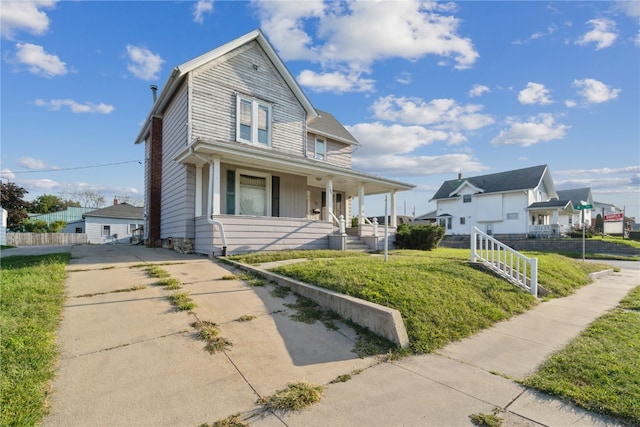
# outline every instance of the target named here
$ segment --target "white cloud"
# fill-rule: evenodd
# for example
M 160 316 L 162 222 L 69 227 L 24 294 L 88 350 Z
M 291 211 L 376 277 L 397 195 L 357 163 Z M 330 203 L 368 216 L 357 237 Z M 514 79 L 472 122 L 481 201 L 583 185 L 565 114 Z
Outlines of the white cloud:
M 194 6 L 194 19 L 193 17 L 194 22 L 201 24 L 204 22 L 204 15 L 212 13 L 214 8 L 213 0 L 198 0 Z
M 427 129 L 421 126 L 403 126 L 398 124 L 388 125 L 378 122 L 371 123 L 362 123 L 347 127 L 352 134 L 362 145 L 357 151 L 359 156 L 369 157 L 384 154 L 390 154 L 409 153 L 421 147 L 437 141 L 445 141 L 449 139 L 450 134 L 444 131 Z
M 640 18 L 640 2 L 636 1 L 622 0 L 624 1 L 616 1 L 614 4 L 614 9 L 621 11 L 630 17 L 635 18 Z
M 253 1 L 252 5 L 256 8 L 263 29 L 284 60 L 309 60 L 319 63 L 323 69 L 322 74 L 331 74 L 333 70 L 346 68 L 350 71 L 341 73 L 345 74 L 369 72 L 370 66 L 376 61 L 392 58 L 402 58 L 412 61 L 431 55 L 446 59 L 442 62 L 458 69 L 470 68 L 479 57 L 471 40 L 458 34 L 460 20 L 452 15 L 456 8 L 455 4 L 416 0 L 393 2 L 388 1 L 374 2 L 370 1 L 352 2 L 324 2 L 319 0 L 293 2 L 273 1 Z M 315 28 L 315 34 L 308 33 L 307 28 Z M 352 90 L 361 90 L 357 84 Z M 372 23 L 375 23 L 375 30 L 371 31 Z
M 18 63 L 26 65 L 31 73 L 47 77 L 63 76 L 63 75 L 67 74 L 67 71 L 65 62 L 61 61 L 58 56 L 45 52 L 43 47 L 29 43 L 18 43 L 16 46 L 16 60 Z
M 51 8 L 55 5 L 56 0 L 34 0 L 30 1 L 2 1 L 0 8 L 0 26 L 2 37 L 12 40 L 16 32 L 25 31 L 33 35 L 42 35 L 48 30 L 50 23 L 48 16 L 42 9 Z
M 530 41 L 539 39 L 550 36 L 555 33 L 558 29 L 556 25 L 549 25 L 545 31 L 536 32 L 523 41 L 519 40 L 514 41 L 513 44 L 520 45 L 527 43 Z
M 617 38 L 616 27 L 616 23 L 609 19 L 602 18 L 598 19 L 593 19 L 586 22 L 594 28 L 583 35 L 580 39 L 576 41 L 576 44 L 582 45 L 586 45 L 590 43 L 596 43 L 596 50 L 597 50 L 609 47 L 614 43 Z
M 490 92 L 490 88 L 484 85 L 476 84 L 475 84 L 468 94 L 469 97 L 479 97 L 483 95 L 484 93 L 488 93 Z
M 500 131 L 499 135 L 490 142 L 493 146 L 503 145 L 518 145 L 525 147 L 533 145 L 541 142 L 562 139 L 566 136 L 566 130 L 571 127 L 561 124 L 556 124 L 552 114 L 541 113 L 536 116 L 530 117 L 527 121 L 523 122 L 519 121 L 515 118 L 507 118 L 508 129 Z
M 16 176 L 10 169 L 6 168 L 3 168 L 5 169 L 0 170 L 0 178 L 5 179 L 9 179 L 7 180 L 14 181 L 16 177 Z
M 573 100 L 568 99 L 564 101 L 566 107 L 571 108 L 573 108 L 577 106 L 577 102 Z
M 369 79 L 361 78 L 359 73 L 354 73 L 344 74 L 338 71 L 334 72 L 318 74 L 310 70 L 304 70 L 298 75 L 297 79 L 300 84 L 316 92 L 333 92 L 337 93 L 348 92 L 368 92 L 373 90 L 375 80 Z
M 53 99 L 49 101 L 41 99 L 36 99 L 34 102 L 36 106 L 48 108 L 49 110 L 56 111 L 60 110 L 63 107 L 68 107 L 72 113 L 89 113 L 110 114 L 115 108 L 111 105 L 102 103 L 96 104 L 90 102 L 86 102 L 83 104 L 77 102 L 71 99 Z
M 374 157 L 361 158 L 356 156 L 353 160 L 354 167 L 359 169 L 372 171 L 378 174 L 390 176 L 417 176 L 432 175 L 455 172 L 463 170 L 467 173 L 479 172 L 488 168 L 470 154 L 450 154 L 439 156 L 404 156 L 392 154 L 387 154 Z
M 520 91 L 518 95 L 518 99 L 521 104 L 535 104 L 544 105 L 551 104 L 552 101 L 549 95 L 549 91 L 543 84 L 531 82 L 528 82 L 526 88 Z
M 46 162 L 42 161 L 42 160 L 31 157 L 22 157 L 18 159 L 18 165 L 19 165 L 27 169 L 43 169 L 47 168 L 47 166 Z
M 161 71 L 162 65 L 165 61 L 157 54 L 152 53 L 148 48 L 130 45 L 126 45 L 128 60 L 130 61 L 126 68 L 136 77 L 145 80 L 158 80 L 158 73 Z
M 564 170 L 554 171 L 554 175 L 565 176 L 579 176 L 584 175 L 588 176 L 601 175 L 611 175 L 625 173 L 637 174 L 640 173 L 640 165 L 633 165 L 619 168 L 607 168 L 609 167 L 602 168 L 580 169 Z
M 419 125 L 429 125 L 436 129 L 447 129 L 472 131 L 491 124 L 495 121 L 491 116 L 479 113 L 484 106 L 475 104 L 459 105 L 454 99 L 434 99 L 428 103 L 418 98 L 396 97 L 391 95 L 376 100 L 372 106 L 376 118 L 389 121 Z
M 397 76 L 395 80 L 399 83 L 402 84 L 410 84 L 412 81 L 412 74 L 408 72 L 402 72 Z
M 584 98 L 587 103 L 602 103 L 616 98 L 621 91 L 620 89 L 613 89 L 598 80 L 589 78 L 578 80 L 574 80 L 573 86 L 577 88 L 578 94 Z

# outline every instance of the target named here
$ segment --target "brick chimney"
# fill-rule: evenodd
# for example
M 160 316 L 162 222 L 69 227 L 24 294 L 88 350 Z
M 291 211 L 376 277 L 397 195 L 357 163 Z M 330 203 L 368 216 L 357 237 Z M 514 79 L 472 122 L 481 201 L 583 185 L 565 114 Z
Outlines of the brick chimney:
M 118 200 L 115 196 L 113 202 L 114 207 L 116 205 L 118 205 Z

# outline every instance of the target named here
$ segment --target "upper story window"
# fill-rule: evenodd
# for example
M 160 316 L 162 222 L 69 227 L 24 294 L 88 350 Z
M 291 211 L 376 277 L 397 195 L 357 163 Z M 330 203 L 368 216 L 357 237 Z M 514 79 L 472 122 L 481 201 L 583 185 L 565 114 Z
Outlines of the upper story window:
M 271 131 L 272 113 L 270 104 L 251 98 L 237 95 L 237 108 L 236 115 L 237 119 L 236 128 L 236 137 L 237 141 L 267 146 L 271 146 Z
M 466 194 L 464 195 L 463 196 L 463 203 L 470 203 L 472 200 L 472 195 L 470 194 Z
M 326 158 L 326 144 L 325 140 L 317 138 L 316 137 L 315 148 L 315 158 L 319 160 L 325 160 Z

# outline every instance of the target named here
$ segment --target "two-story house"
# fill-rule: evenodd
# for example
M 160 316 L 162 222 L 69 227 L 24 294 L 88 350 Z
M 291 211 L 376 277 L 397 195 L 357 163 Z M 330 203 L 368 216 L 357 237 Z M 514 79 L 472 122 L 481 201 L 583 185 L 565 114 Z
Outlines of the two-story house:
M 570 200 L 559 200 L 548 168 L 545 164 L 522 169 L 466 178 L 459 175 L 458 179 L 445 181 L 430 201 L 435 201 L 437 206 L 435 215 L 440 225 L 446 227 L 446 235 L 470 235 L 473 226 L 489 234 L 517 236 L 535 235 L 540 236 L 557 236 L 568 231 L 568 227 L 564 225 L 575 212 Z M 566 221 L 560 217 L 567 217 Z
M 135 142 L 145 146 L 145 234 L 149 246 L 169 245 L 180 251 L 208 254 L 235 253 L 264 250 L 329 248 L 340 218 L 351 218 L 351 203 L 358 198 L 358 216 L 365 219 L 364 200 L 366 195 L 389 194 L 393 211 L 397 192 L 412 189 L 413 185 L 353 170 L 351 166 L 351 155 L 358 142 L 332 115 L 314 107 L 261 31 L 256 30 L 174 68 L 162 90 L 154 99 L 152 109 Z M 371 228 L 360 221 L 360 236 L 371 235 Z

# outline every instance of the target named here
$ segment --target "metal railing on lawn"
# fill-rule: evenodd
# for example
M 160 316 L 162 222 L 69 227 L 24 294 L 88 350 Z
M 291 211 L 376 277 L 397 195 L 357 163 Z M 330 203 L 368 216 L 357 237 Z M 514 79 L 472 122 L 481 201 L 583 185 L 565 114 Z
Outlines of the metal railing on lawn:
M 471 262 L 479 262 L 514 284 L 523 288 L 535 296 L 537 296 L 538 291 L 537 274 L 538 276 L 537 258 L 529 258 L 504 244 L 491 236 L 474 227 L 471 236 Z

